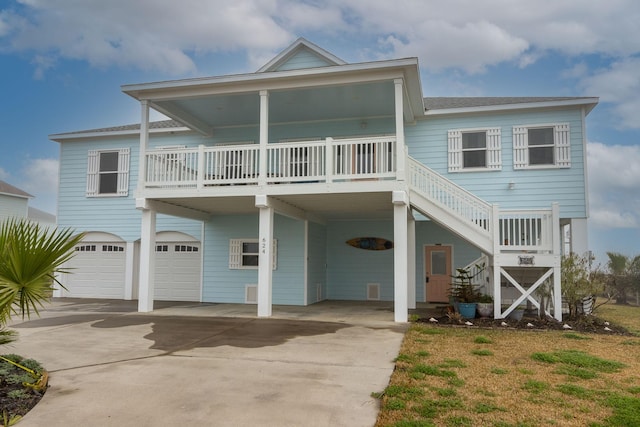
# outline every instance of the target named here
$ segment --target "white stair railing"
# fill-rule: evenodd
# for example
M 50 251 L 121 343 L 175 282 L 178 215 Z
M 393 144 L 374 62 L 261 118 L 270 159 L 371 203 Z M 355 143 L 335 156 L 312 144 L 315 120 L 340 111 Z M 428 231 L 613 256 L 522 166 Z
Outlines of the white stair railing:
M 483 200 L 410 157 L 408 157 L 408 176 L 410 188 L 432 203 L 448 211 L 486 235 L 492 235 L 492 205 Z

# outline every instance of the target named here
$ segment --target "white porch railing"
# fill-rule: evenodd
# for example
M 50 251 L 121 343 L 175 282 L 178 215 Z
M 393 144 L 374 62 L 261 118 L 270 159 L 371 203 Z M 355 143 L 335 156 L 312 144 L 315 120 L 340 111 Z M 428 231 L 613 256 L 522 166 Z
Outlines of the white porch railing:
M 499 218 L 499 239 L 501 251 L 522 251 L 551 252 L 553 249 L 553 228 L 554 222 L 552 209 L 546 210 L 516 210 L 500 211 Z
M 491 232 L 492 205 L 488 203 L 449 180 L 427 167 L 413 159 L 409 157 L 408 164 L 408 176 L 409 182 L 413 190 L 417 192 L 431 202 L 443 208 L 476 227 L 482 232 L 486 234 Z
M 327 182 L 362 178 L 385 179 L 395 178 L 396 164 L 396 142 L 394 137 L 367 137 L 369 138 L 332 139 L 313 141 L 298 141 L 268 144 L 266 153 L 267 159 L 267 169 L 264 173 L 268 184 L 279 183 Z M 260 176 L 260 146 L 256 144 L 240 144 L 223 146 L 187 148 L 147 150 L 145 188 L 201 188 L 207 186 L 239 184 L 258 184 Z

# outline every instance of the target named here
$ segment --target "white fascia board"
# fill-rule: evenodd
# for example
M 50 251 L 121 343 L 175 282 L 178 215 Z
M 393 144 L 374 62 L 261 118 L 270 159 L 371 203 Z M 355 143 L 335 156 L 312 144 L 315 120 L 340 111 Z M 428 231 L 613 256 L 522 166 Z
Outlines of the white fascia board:
M 457 114 L 490 112 L 499 111 L 508 111 L 546 108 L 576 106 L 586 106 L 585 116 L 596 106 L 600 99 L 596 98 L 582 98 L 580 99 L 522 103 L 506 104 L 472 107 L 452 108 L 431 110 L 427 110 L 424 114 L 426 116 L 433 116 Z
M 91 131 L 72 133 L 53 134 L 48 136 L 49 139 L 56 142 L 60 142 L 70 140 L 93 138 L 100 137 L 98 138 L 140 135 L 140 129 L 130 129 L 132 130 L 108 131 Z M 148 130 L 150 134 L 161 134 L 165 133 L 169 134 L 179 132 L 194 132 L 194 130 L 187 127 L 174 127 L 172 128 L 157 128 Z
M 345 75 L 352 76 L 349 80 L 353 82 L 361 81 L 357 78 L 358 73 L 390 71 L 396 71 L 395 76 L 401 76 L 398 72 L 415 68 L 415 74 L 418 75 L 416 57 L 397 60 L 381 61 L 323 67 L 271 72 L 220 76 L 150 83 L 127 85 L 120 86 L 123 92 L 137 99 L 157 100 L 170 99 L 180 97 L 205 96 L 209 94 L 217 94 L 251 92 L 262 89 L 283 89 L 315 86 L 308 79 L 313 77 L 320 78 L 328 84 L 335 80 L 341 82 L 345 81 L 336 77 Z

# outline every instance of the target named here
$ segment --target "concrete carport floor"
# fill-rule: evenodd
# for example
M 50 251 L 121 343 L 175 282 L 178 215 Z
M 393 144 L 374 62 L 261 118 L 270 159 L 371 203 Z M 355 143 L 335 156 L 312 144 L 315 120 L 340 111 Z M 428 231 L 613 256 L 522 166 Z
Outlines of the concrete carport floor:
M 50 386 L 40 403 L 20 421 L 20 426 L 158 426 L 181 425 L 207 426 L 373 426 L 380 406 L 370 393 L 382 391 L 388 384 L 406 327 L 393 322 L 392 303 L 361 303 L 327 302 L 305 307 L 274 307 L 272 318 L 255 318 L 256 306 L 225 304 L 157 303 L 154 313 L 136 313 L 136 301 L 112 301 L 61 298 L 53 300 L 41 313 L 41 317 L 26 321 L 16 321 L 11 327 L 19 332 L 19 340 L 2 350 L 38 360 L 50 373 Z

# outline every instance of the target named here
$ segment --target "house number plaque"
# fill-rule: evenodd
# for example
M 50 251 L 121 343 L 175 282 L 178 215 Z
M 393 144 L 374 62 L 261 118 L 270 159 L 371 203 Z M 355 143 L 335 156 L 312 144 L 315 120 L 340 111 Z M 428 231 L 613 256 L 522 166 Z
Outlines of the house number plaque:
M 533 256 L 519 256 L 518 259 L 519 262 L 518 262 L 520 266 L 534 266 L 535 264 L 534 259 L 535 261 L 535 257 Z

